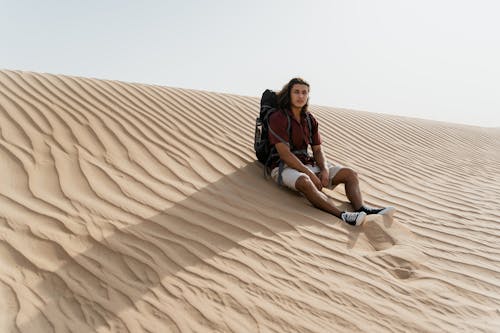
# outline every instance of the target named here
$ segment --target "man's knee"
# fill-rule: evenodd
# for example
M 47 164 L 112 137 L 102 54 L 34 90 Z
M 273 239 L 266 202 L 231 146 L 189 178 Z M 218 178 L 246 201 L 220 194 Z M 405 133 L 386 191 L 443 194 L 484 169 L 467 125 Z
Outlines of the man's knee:
M 297 180 L 295 184 L 295 188 L 299 191 L 302 192 L 306 192 L 310 191 L 314 189 L 314 184 L 308 175 L 301 175 Z
M 339 174 L 339 182 L 343 183 L 354 182 L 358 182 L 358 173 L 352 169 L 350 168 L 343 168 L 339 171 L 338 176 Z
M 358 173 L 352 169 L 349 168 L 348 171 L 349 169 L 349 176 L 352 178 L 356 178 L 357 180 L 358 176 Z

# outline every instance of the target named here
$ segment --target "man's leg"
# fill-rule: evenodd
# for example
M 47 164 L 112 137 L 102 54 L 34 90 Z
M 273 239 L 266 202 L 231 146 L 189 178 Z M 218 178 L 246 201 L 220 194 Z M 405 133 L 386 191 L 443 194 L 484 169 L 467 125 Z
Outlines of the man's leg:
M 346 195 L 350 201 L 353 207 L 354 211 L 362 211 L 368 214 L 372 214 L 391 215 L 395 213 L 395 208 L 391 206 L 380 208 L 369 207 L 364 205 L 361 193 L 359 186 L 359 181 L 357 173 L 351 169 L 347 168 L 342 168 L 337 172 L 332 180 L 332 188 L 341 183 L 344 183 L 346 192 Z
M 334 206 L 332 202 L 330 202 L 328 196 L 317 189 L 313 182 L 312 182 L 308 176 L 304 175 L 298 178 L 295 184 L 295 188 L 305 196 L 313 206 L 327 212 L 332 214 L 340 218 L 341 211 Z
M 303 194 L 313 206 L 338 217 L 348 224 L 353 226 L 357 226 L 363 223 L 366 216 L 366 212 L 343 212 L 336 208 L 330 198 L 325 194 L 318 190 L 310 178 L 305 174 L 301 173 L 296 170 L 287 167 L 283 170 L 282 175 L 283 185 L 284 185 Z M 270 173 L 274 181 L 278 181 L 278 168 L 276 168 Z
M 333 187 L 337 186 L 338 184 L 343 183 L 345 187 L 346 195 L 355 211 L 359 209 L 363 206 L 363 201 L 361 193 L 359 186 L 359 182 L 358 175 L 355 171 L 349 168 L 341 168 L 335 175 L 332 181 Z

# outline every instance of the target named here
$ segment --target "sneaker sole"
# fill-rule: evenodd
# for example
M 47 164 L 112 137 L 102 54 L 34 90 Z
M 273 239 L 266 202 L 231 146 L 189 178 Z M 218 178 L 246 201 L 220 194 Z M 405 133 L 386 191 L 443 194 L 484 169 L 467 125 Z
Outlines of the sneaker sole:
M 355 226 L 360 226 L 365 222 L 367 214 L 363 212 L 363 213 L 358 216 L 355 223 Z
M 396 211 L 395 207 L 390 206 L 383 209 L 383 210 L 378 213 L 378 215 L 385 215 L 392 216 L 395 212 Z

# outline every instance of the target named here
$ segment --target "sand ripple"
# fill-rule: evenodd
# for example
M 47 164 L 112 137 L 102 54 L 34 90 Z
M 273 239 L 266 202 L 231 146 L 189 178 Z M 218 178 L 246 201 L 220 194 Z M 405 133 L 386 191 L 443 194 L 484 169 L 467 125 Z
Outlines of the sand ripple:
M 315 106 L 311 109 L 320 120 L 326 154 L 333 161 L 358 170 L 368 204 L 393 205 L 399 209 L 394 218 L 371 216 L 362 228 L 347 227 L 336 218 L 312 208 L 303 198 L 262 179 L 262 169 L 255 161 L 252 149 L 253 125 L 258 106 L 257 98 L 111 81 L 12 71 L 0 71 L 0 259 L 0 332 L 453 332 L 500 332 L 500 132 L 496 130 Z M 341 187 L 329 193 L 341 207 L 348 208 Z

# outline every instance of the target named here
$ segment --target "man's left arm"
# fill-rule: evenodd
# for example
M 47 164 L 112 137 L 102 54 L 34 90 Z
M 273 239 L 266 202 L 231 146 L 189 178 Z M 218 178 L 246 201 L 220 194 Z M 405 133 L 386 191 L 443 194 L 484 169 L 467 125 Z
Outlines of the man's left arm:
M 327 186 L 329 181 L 329 170 L 326 165 L 326 160 L 320 144 L 312 146 L 314 160 L 315 160 L 316 164 L 320 169 L 320 177 L 319 177 L 323 185 L 323 186 Z

